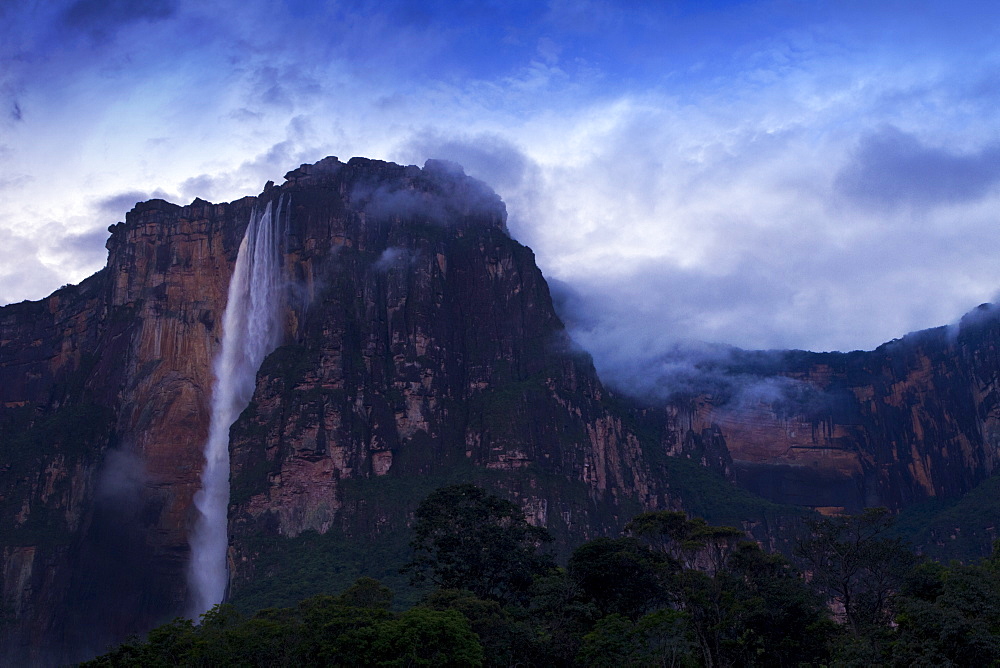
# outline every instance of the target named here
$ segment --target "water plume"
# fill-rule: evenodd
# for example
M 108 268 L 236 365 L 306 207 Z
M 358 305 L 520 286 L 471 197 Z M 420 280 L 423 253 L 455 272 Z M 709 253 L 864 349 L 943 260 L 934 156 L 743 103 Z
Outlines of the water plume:
M 202 488 L 195 494 L 194 502 L 199 514 L 190 538 L 191 556 L 189 568 L 190 616 L 196 618 L 224 599 L 228 584 L 227 551 L 227 514 L 230 490 L 229 439 L 230 427 L 249 403 L 255 388 L 256 374 L 265 356 L 280 344 L 283 285 L 280 273 L 279 230 L 284 202 L 283 196 L 274 212 L 270 202 L 263 209 L 255 207 L 238 252 L 238 256 L 229 287 L 227 304 L 223 319 L 223 340 L 214 365 L 215 382 L 213 388 L 209 435 L 204 447 L 205 463 L 201 478 Z

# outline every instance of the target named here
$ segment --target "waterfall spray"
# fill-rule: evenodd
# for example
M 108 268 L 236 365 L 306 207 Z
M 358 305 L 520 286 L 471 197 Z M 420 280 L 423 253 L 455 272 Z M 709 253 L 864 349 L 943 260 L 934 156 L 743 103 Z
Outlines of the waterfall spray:
M 228 299 L 223 319 L 223 340 L 214 364 L 215 381 L 213 387 L 209 435 L 204 447 L 205 463 L 201 478 L 202 486 L 193 498 L 199 514 L 190 538 L 191 558 L 189 567 L 190 615 L 194 619 L 224 599 L 228 583 L 227 554 L 227 515 L 230 489 L 229 442 L 230 427 L 249 403 L 255 388 L 256 374 L 265 356 L 280 344 L 282 289 L 280 273 L 278 226 L 284 202 L 283 196 L 274 212 L 270 202 L 262 210 L 255 207 L 241 244 L 228 291 Z

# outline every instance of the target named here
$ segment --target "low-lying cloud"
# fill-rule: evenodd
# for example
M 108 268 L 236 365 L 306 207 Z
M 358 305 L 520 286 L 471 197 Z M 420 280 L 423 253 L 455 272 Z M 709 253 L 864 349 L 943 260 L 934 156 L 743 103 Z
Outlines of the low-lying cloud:
M 377 181 L 356 183 L 350 195 L 352 205 L 377 218 L 415 219 L 440 225 L 448 225 L 467 216 L 491 215 L 503 211 L 504 207 L 500 198 L 491 188 L 481 181 L 466 175 L 461 165 L 448 160 L 428 159 L 425 163 L 422 175 L 418 177 L 419 171 L 411 166 L 410 178 L 415 180 L 413 184 L 401 187 L 398 183 L 385 184 Z
M 379 257 L 373 265 L 376 270 L 380 272 L 385 272 L 395 268 L 404 267 L 413 261 L 414 257 L 412 253 L 409 249 L 401 247 L 389 247 L 382 252 Z

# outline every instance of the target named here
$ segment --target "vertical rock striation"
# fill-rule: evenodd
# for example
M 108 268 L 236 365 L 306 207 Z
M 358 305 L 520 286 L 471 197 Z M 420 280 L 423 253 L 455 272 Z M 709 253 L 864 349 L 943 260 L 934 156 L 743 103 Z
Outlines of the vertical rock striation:
M 867 352 L 838 353 L 776 352 L 735 354 L 732 373 L 752 374 L 759 380 L 781 378 L 795 391 L 778 398 L 723 402 L 704 395 L 687 407 L 695 429 L 716 428 L 724 438 L 730 458 L 732 476 L 740 485 L 775 501 L 811 506 L 823 512 L 855 512 L 865 507 L 882 505 L 897 510 L 933 497 L 959 497 L 993 474 L 1000 459 L 1000 395 L 997 390 L 1000 379 L 1000 310 L 986 304 L 965 317 L 959 325 L 916 332 Z
M 232 429 L 232 564 L 235 583 L 251 577 L 256 536 L 294 537 L 305 531 L 373 532 L 402 528 L 401 522 L 369 524 L 362 496 L 344 491 L 345 481 L 486 472 L 491 482 L 522 501 L 537 523 L 560 523 L 577 538 L 619 526 L 637 509 L 665 504 L 665 487 L 654 484 L 638 439 L 608 407 L 588 357 L 572 352 L 531 252 L 508 237 L 503 204 L 493 192 L 449 163 L 429 161 L 424 169 L 361 159 L 329 159 L 291 171 L 282 186 L 268 185 L 260 196 L 218 206 L 198 200 L 183 208 L 157 199 L 139 204 L 110 232 L 108 266 L 92 278 L 43 300 L 0 308 L 0 422 L 3 438 L 2 590 L 4 609 L 0 638 L 10 661 L 48 663 L 77 659 L 184 611 L 190 533 L 208 429 L 213 360 L 218 352 L 226 296 L 240 241 L 254 205 L 276 204 L 283 193 L 291 201 L 282 262 L 289 277 L 282 346 L 263 363 L 251 405 Z M 570 485 L 546 486 L 545 475 Z

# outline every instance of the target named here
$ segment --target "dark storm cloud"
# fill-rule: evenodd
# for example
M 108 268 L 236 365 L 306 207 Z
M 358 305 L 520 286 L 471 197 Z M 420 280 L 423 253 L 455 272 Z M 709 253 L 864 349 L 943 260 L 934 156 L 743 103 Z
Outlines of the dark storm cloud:
M 143 20 L 156 21 L 169 18 L 176 12 L 177 0 L 77 0 L 64 10 L 61 17 L 63 24 L 67 27 L 87 32 L 96 39 L 101 39 L 113 34 L 118 27 Z
M 462 166 L 454 162 L 438 159 L 427 159 L 416 187 L 387 186 L 383 184 L 357 183 L 350 194 L 352 203 L 374 217 L 413 219 L 444 225 L 460 220 L 466 216 L 488 216 L 505 211 L 501 198 L 482 181 L 466 175 Z M 419 174 L 416 167 L 410 166 L 411 178 Z
M 149 194 L 143 191 L 127 191 L 118 194 L 109 196 L 101 199 L 96 202 L 96 207 L 99 213 L 103 216 L 113 217 L 117 216 L 123 219 L 126 212 L 132 209 L 137 202 L 145 201 L 150 198 Z
M 851 163 L 845 166 L 836 177 L 835 186 L 841 194 L 866 207 L 892 209 L 902 206 L 928 206 L 973 201 L 986 195 L 1000 180 L 1000 143 L 990 144 L 973 153 L 958 153 L 924 144 L 916 137 L 893 127 L 887 127 L 862 139 Z
M 457 135 L 443 135 L 433 131 L 426 131 L 412 138 L 404 148 L 404 154 L 408 156 L 432 156 L 455 162 L 462 165 L 468 173 L 484 181 L 502 192 L 520 186 L 533 167 L 531 162 L 522 151 L 508 140 L 498 135 L 485 133 L 471 136 Z
M 81 266 L 90 264 L 94 264 L 104 260 L 106 255 L 105 244 L 109 234 L 106 228 L 102 228 L 81 233 L 67 235 L 60 239 L 59 243 L 54 246 L 54 250 L 65 253 L 72 258 L 73 262 Z

